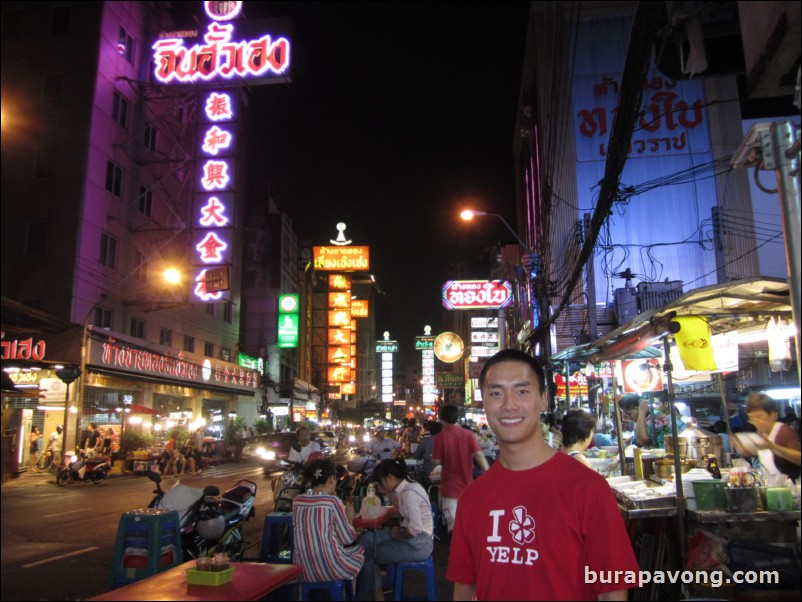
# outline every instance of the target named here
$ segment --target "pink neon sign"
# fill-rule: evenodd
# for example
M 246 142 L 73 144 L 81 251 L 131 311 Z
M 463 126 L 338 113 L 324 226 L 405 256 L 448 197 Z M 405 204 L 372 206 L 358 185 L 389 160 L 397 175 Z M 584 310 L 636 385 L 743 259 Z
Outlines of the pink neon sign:
M 230 146 L 232 136 L 229 131 L 222 130 L 216 126 L 213 126 L 204 133 L 204 142 L 201 148 L 206 152 L 215 155 L 217 155 L 220 149 L 227 148 Z
M 209 301 L 220 300 L 222 297 L 222 291 L 211 292 L 207 292 L 206 279 L 207 281 L 207 270 L 203 269 L 198 274 L 195 279 L 197 283 L 194 292 L 197 297 L 204 301 Z
M 229 182 L 228 169 L 228 163 L 224 161 L 209 160 L 203 167 L 203 174 L 201 182 L 204 189 L 208 191 L 216 189 L 225 189 Z
M 234 118 L 231 100 L 229 94 L 219 93 L 212 93 L 207 100 L 205 108 L 206 116 L 213 121 L 230 120 Z
M 281 75 L 288 69 L 290 62 L 290 42 L 282 36 L 274 41 L 267 35 L 251 41 L 232 42 L 233 24 L 210 23 L 204 38 L 206 44 L 197 44 L 191 47 L 184 47 L 184 39 L 165 39 L 157 41 L 152 47 L 154 51 L 155 76 L 161 83 L 169 83 L 173 81 L 185 83 L 198 83 L 220 78 L 229 79 L 236 77 L 264 77 L 272 74 Z
M 200 224 L 205 227 L 222 227 L 228 224 L 228 219 L 224 214 L 226 207 L 221 203 L 217 197 L 211 196 L 206 205 L 200 209 L 202 216 L 199 221 Z

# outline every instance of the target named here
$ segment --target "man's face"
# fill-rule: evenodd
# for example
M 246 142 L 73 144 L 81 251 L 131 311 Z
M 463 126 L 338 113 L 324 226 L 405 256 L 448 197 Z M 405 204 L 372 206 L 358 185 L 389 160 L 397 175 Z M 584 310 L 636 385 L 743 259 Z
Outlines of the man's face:
M 500 444 L 533 441 L 538 437 L 542 437 L 540 429 L 540 413 L 546 410 L 547 402 L 546 392 L 542 391 L 536 374 L 528 364 L 518 361 L 506 361 L 492 366 L 488 371 L 484 382 L 483 401 L 488 422 L 497 439 Z
M 380 430 L 376 432 L 376 436 L 379 441 L 383 441 L 385 437 L 385 431 L 381 430 Z
M 298 432 L 297 436 L 300 444 L 303 448 L 309 443 L 311 436 L 310 432 L 306 429 L 303 429 Z
M 748 413 L 748 421 L 760 432 L 767 434 L 770 432 L 777 418 L 777 412 L 769 413 L 763 410 L 757 410 Z

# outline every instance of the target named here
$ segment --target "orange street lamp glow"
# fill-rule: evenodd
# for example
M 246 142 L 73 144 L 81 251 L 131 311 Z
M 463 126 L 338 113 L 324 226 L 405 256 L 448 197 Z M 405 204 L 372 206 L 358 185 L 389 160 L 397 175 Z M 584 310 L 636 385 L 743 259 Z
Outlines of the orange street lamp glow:
M 179 270 L 175 268 L 168 268 L 163 272 L 163 276 L 166 282 L 173 285 L 180 284 L 182 279 L 182 276 Z

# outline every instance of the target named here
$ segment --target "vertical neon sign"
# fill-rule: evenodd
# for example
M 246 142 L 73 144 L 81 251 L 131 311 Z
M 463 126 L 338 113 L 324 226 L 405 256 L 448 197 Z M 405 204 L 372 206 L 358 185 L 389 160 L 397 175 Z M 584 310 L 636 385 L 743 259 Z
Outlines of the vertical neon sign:
M 224 295 L 209 276 L 211 267 L 224 267 L 229 264 L 227 254 L 231 241 L 230 221 L 227 209 L 231 202 L 234 185 L 231 153 L 235 150 L 233 133 L 235 116 L 235 110 L 231 95 L 214 91 L 205 96 L 203 117 L 198 136 L 200 146 L 199 153 L 200 174 L 195 214 L 197 220 L 195 240 L 196 263 L 199 267 L 195 277 L 196 285 L 194 291 L 197 298 L 203 301 L 218 301 Z

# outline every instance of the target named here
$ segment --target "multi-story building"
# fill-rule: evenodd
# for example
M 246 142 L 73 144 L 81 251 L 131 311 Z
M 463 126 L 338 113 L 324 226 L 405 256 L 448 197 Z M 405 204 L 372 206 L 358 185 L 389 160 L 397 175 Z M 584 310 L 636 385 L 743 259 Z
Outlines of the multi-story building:
M 176 32 L 165 3 L 119 2 L 4 2 L 2 6 L 2 222 L 3 368 L 41 369 L 26 378 L 45 396 L 46 411 L 34 409 L 43 404 L 19 399 L 48 432 L 65 420 L 65 402 L 75 409 L 66 415 L 66 442 L 69 447 L 90 421 L 120 429 L 121 415 L 140 416 L 134 423 L 187 428 L 203 417 L 210 425 L 254 403 L 262 385 L 257 370 L 238 366 L 240 324 L 239 271 L 230 267 L 241 265 L 241 224 L 236 223 L 241 173 L 232 167 L 224 204 L 212 207 L 204 217 L 230 220 L 218 234 L 206 229 L 196 214 L 206 192 L 201 182 L 204 139 L 198 137 L 208 119 L 207 90 L 158 79 L 151 47 L 157 39 L 197 35 L 197 31 Z M 58 363 L 80 369 L 82 374 L 65 393 L 53 370 Z M 179 284 L 165 282 L 161 274 L 171 267 L 184 278 Z M 225 240 L 225 254 L 202 241 Z M 232 106 L 239 107 L 239 91 L 230 91 Z M 217 252 L 220 265 L 206 261 Z M 198 252 L 207 265 L 199 272 Z M 220 155 L 237 155 L 236 148 Z

